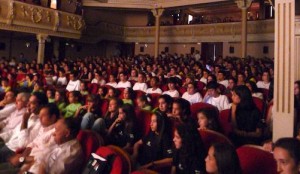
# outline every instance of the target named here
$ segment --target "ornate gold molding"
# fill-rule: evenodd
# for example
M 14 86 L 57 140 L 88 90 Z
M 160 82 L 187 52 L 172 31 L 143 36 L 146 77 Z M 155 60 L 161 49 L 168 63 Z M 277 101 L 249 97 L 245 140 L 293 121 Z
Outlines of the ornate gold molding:
M 85 29 L 85 23 L 82 16 L 77 15 L 68 13 L 60 11 L 24 3 L 18 1 L 10 0 L 0 0 L 0 5 L 1 9 L 0 14 L 0 29 L 17 31 L 33 33 L 44 33 L 51 36 L 78 38 L 82 37 L 81 36 L 81 32 Z

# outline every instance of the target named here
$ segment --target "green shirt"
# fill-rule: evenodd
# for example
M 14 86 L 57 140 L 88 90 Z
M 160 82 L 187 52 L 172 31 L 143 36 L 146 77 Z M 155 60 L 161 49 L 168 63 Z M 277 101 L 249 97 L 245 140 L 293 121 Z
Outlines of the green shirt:
M 142 110 L 149 111 L 150 111 L 151 113 L 152 109 L 150 105 L 146 105 L 146 106 L 142 108 Z
M 123 103 L 124 104 L 128 104 L 133 105 L 133 101 L 130 99 L 122 99 Z
M 57 106 L 60 112 L 63 113 L 66 106 L 66 103 L 64 102 L 59 102 L 61 103 L 57 103 Z
M 79 103 L 73 103 L 71 104 L 70 104 L 63 110 L 65 114 L 64 115 L 65 118 L 72 117 L 74 117 L 76 110 L 82 105 Z

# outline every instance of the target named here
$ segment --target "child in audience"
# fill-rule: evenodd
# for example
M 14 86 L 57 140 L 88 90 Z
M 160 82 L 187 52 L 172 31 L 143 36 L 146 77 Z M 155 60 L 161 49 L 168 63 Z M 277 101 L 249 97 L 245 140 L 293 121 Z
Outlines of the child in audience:
M 221 132 L 221 127 L 219 123 L 218 116 L 219 112 L 218 112 L 217 108 L 203 108 L 205 109 L 200 109 L 197 114 L 198 124 L 199 126 L 198 130 L 211 130 L 219 132 Z
M 174 134 L 174 136 L 173 140 L 176 151 L 174 152 L 172 165 L 171 174 L 188 174 L 186 173 L 192 174 L 201 173 L 205 171 L 205 161 L 204 161 L 206 154 L 200 135 L 196 127 L 184 124 L 179 124 L 176 128 Z
M 102 99 L 104 99 L 107 94 L 107 90 L 108 91 L 106 87 L 100 86 L 98 89 L 98 93 L 97 93 L 99 98 Z
M 49 103 L 54 103 L 55 101 L 55 93 L 54 89 L 47 89 L 46 93 L 48 100 Z
M 148 134 L 140 140 L 135 143 L 134 145 L 132 158 L 133 162 L 136 166 L 141 165 L 141 169 L 149 168 L 154 167 L 158 167 L 164 164 L 169 163 L 173 160 L 171 158 L 173 153 L 172 148 L 172 143 L 171 136 L 165 128 L 165 118 L 166 118 L 165 114 L 159 112 L 155 112 L 151 117 L 150 128 L 150 130 Z
M 148 99 L 146 95 L 143 95 L 137 98 L 137 107 L 142 110 L 149 111 L 153 110 L 152 109 L 151 106 L 148 101 Z
M 300 172 L 300 141 L 294 138 L 281 138 L 275 142 L 273 154 L 277 164 L 277 171 L 278 173 L 287 174 L 299 174 Z
M 137 131 L 135 128 L 136 123 L 135 120 L 135 115 L 134 108 L 132 105 L 128 104 L 124 104 L 123 106 L 119 108 L 119 111 L 117 119 L 111 125 L 108 130 L 108 134 L 109 144 L 113 144 L 123 148 L 123 149 L 128 150 L 132 149 L 132 147 L 137 137 L 136 135 Z
M 55 93 L 55 102 L 57 105 L 60 112 L 61 113 L 62 113 L 66 105 L 66 102 L 65 91 L 61 90 L 57 90 Z
M 231 108 L 230 107 L 230 104 L 228 99 L 227 96 L 223 95 L 221 95 L 218 89 L 219 85 L 216 81 L 208 82 L 208 83 L 206 87 L 207 89 L 207 93 L 203 100 L 206 103 L 213 105 L 218 108 L 219 112 L 220 111 Z
M 90 93 L 87 91 L 86 84 L 86 83 L 82 81 L 81 83 L 80 81 L 80 92 L 82 96 L 86 96 Z
M 105 99 L 109 99 L 117 97 L 117 92 L 115 88 L 109 88 L 107 93 L 105 97 Z
M 125 88 L 123 92 L 123 98 L 122 100 L 124 104 L 128 104 L 133 105 L 133 96 L 134 92 L 132 88 Z
M 4 93 L 10 90 L 12 88 L 9 86 L 9 82 L 8 78 L 2 78 L 1 80 L 0 93 Z
M 176 84 L 177 84 L 176 80 L 177 81 L 175 77 L 170 77 L 168 81 L 168 86 L 169 90 L 162 93 L 165 94 L 169 95 L 174 98 L 176 97 L 179 97 L 179 93 L 176 89 Z
M 150 81 L 150 84 L 151 88 L 148 88 L 146 92 L 148 94 L 156 93 L 157 94 L 162 94 L 162 90 L 158 87 L 159 80 L 158 77 L 154 76 L 156 77 L 152 77 Z
M 81 95 L 79 91 L 72 91 L 71 93 L 70 91 L 68 98 L 69 104 L 64 110 L 63 108 L 63 113 L 65 118 L 72 117 L 76 116 L 75 115 L 75 113 L 80 107 L 81 106 L 82 106 L 80 102 L 79 103 L 81 96 Z
M 210 174 L 242 174 L 242 172 L 238 156 L 234 147 L 231 145 L 223 143 L 219 143 L 217 144 L 213 144 L 209 149 L 208 154 L 205 160 L 206 164 L 206 172 Z

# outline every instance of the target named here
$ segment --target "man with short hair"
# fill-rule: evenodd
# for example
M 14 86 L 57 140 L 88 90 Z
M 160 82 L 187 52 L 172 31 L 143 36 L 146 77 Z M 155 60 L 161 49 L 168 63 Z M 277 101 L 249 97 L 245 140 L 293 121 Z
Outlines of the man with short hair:
M 0 136 L 1 138 L 1 134 L 9 131 L 14 129 L 17 125 L 21 123 L 22 119 L 22 117 L 26 111 L 26 106 L 27 106 L 30 95 L 31 94 L 27 93 L 22 92 L 17 95 L 15 104 L 16 106 L 15 110 L 7 117 L 3 120 L 0 123 Z
M 116 88 L 131 88 L 131 84 L 127 79 L 127 74 L 124 72 L 120 72 L 119 75 L 120 80 L 117 85 Z
M 14 152 L 18 149 L 26 147 L 38 134 L 40 129 L 41 125 L 39 121 L 39 112 L 42 106 L 46 105 L 48 102 L 47 96 L 43 93 L 37 92 L 35 92 L 30 96 L 28 106 L 28 111 L 24 114 L 22 118 L 22 122 L 16 126 L 13 130 L 10 131 L 0 135 L 0 138 L 4 139 L 5 145 L 0 148 L 0 163 L 5 162 L 6 162 L 9 157 L 14 154 Z
M 0 107 L 4 107 L 0 110 L 0 121 L 6 118 L 14 111 L 16 107 L 15 100 L 16 100 L 15 93 L 12 91 L 7 91 L 5 94 L 4 98 L 0 103 Z
M 70 73 L 69 76 L 70 79 L 66 88 L 66 90 L 70 92 L 73 91 L 80 91 L 80 80 L 77 79 L 77 73 L 75 73 L 74 71 Z

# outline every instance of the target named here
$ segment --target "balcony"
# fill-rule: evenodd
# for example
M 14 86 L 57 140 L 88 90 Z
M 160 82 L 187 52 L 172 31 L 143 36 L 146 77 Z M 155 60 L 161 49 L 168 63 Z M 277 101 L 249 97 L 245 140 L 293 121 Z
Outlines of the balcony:
M 0 0 L 0 29 L 21 32 L 36 34 L 45 34 L 45 35 L 61 37 L 79 39 L 83 30 L 85 29 L 85 22 L 81 16 L 56 10 L 51 9 L 43 7 L 12 0 Z

